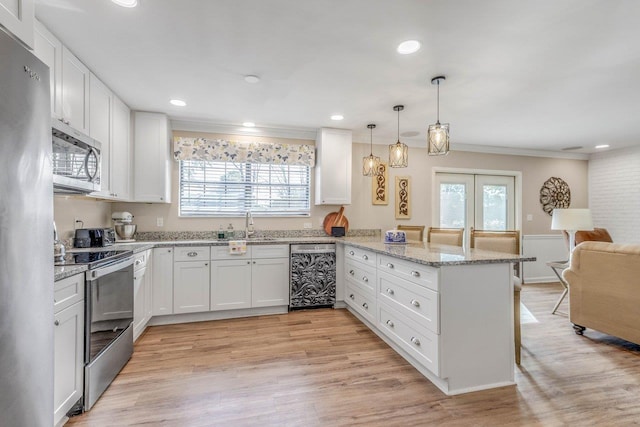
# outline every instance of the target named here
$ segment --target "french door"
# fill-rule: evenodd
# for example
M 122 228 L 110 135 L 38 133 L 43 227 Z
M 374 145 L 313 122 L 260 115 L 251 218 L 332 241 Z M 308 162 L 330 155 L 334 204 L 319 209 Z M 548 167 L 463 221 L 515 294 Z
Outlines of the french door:
M 493 175 L 458 173 L 443 173 L 437 172 L 435 175 L 434 214 L 433 218 L 434 226 L 445 228 L 465 228 L 465 237 L 468 241 L 468 234 L 471 227 L 484 230 L 511 230 L 516 228 L 516 217 L 515 177 L 508 175 Z

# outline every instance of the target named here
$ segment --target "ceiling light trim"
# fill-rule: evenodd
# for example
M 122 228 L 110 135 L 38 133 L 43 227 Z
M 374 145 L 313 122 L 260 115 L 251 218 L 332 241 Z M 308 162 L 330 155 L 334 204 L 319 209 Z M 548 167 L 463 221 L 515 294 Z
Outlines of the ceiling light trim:
M 138 4 L 138 0 L 111 0 L 113 3 L 119 6 L 127 8 L 133 8 L 137 6 Z

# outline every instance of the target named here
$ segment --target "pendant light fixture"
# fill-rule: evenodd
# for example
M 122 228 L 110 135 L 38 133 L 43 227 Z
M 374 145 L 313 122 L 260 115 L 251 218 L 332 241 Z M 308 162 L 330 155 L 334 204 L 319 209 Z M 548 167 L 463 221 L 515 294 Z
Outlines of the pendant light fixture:
M 374 124 L 368 124 L 367 126 L 370 130 L 370 155 L 363 158 L 363 176 L 376 176 L 380 174 L 379 168 L 380 162 L 380 158 L 373 155 L 372 150 L 372 132 L 376 125 Z
M 400 112 L 404 109 L 404 105 L 397 105 L 392 108 L 398 112 L 398 138 L 396 143 L 389 145 L 389 167 L 398 168 L 408 167 L 408 146 L 400 142 L 399 135 L 399 118 Z
M 428 155 L 434 156 L 435 155 L 445 155 L 449 153 L 449 124 L 441 124 L 439 121 L 439 89 L 440 83 L 447 79 L 443 76 L 439 76 L 432 78 L 431 83 L 437 85 L 437 124 L 429 125 L 428 130 L 428 136 L 427 140 L 428 144 Z

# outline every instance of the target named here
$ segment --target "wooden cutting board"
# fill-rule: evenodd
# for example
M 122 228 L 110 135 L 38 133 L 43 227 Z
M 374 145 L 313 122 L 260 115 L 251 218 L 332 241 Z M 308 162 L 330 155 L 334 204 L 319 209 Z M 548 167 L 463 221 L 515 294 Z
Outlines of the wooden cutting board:
M 348 219 L 343 214 L 344 210 L 344 206 L 341 206 L 338 212 L 332 212 L 327 214 L 323 222 L 323 227 L 325 231 L 328 235 L 331 235 L 331 228 L 335 226 L 345 227 L 345 233 L 348 231 L 349 225 Z

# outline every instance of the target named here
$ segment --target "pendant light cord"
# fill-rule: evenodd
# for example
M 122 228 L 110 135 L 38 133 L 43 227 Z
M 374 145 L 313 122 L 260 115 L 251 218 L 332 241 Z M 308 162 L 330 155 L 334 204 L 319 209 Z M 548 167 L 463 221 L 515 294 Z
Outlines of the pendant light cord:
M 372 152 L 372 135 L 373 127 L 370 127 L 370 153 L 371 157 L 373 155 Z
M 397 123 L 398 121 L 397 125 L 398 129 L 397 133 L 398 137 L 397 135 L 397 140 L 398 144 L 400 142 L 399 139 L 399 121 L 400 109 L 398 109 L 398 118 Z
M 439 85 L 440 81 L 438 79 L 437 81 L 437 124 L 441 123 L 439 121 Z

